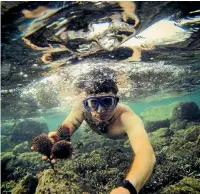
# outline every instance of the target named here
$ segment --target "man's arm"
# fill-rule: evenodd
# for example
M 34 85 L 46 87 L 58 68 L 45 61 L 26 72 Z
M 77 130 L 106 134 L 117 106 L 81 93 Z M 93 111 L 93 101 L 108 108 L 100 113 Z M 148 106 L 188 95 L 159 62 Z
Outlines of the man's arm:
M 82 110 L 73 110 L 73 108 L 67 118 L 63 121 L 62 126 L 69 128 L 70 132 L 70 136 L 71 135 L 79 128 L 83 121 L 83 119 Z
M 156 160 L 154 152 L 143 124 L 142 120 L 135 114 L 131 111 L 129 111 L 121 114 L 121 122 L 124 127 L 129 138 L 130 142 L 135 154 L 134 159 L 134 160 L 127 175 L 125 179 L 130 181 L 137 191 L 138 192 L 139 192 L 141 188 L 142 188 L 149 178 L 152 173 L 153 168 Z M 114 192 L 117 193 L 119 192 Z

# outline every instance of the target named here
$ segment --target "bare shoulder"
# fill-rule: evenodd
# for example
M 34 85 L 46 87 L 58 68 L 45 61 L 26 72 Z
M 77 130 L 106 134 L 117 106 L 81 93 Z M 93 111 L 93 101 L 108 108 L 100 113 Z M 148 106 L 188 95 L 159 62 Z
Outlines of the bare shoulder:
M 124 113 L 132 115 L 136 115 L 132 109 L 128 106 L 124 104 L 118 104 L 117 109 L 116 111 L 122 113 L 120 115 L 124 114 Z
M 141 122 L 141 120 L 139 116 L 128 106 L 124 104 L 119 104 L 118 106 L 118 110 L 116 111 L 120 112 L 119 119 L 120 117 L 121 122 L 134 121 L 132 120 L 136 121 Z

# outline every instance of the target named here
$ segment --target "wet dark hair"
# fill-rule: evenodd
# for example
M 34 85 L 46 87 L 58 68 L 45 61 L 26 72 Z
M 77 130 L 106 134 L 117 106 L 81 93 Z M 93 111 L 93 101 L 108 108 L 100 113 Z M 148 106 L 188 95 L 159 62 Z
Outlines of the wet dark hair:
M 92 94 L 107 93 L 111 92 L 112 93 L 115 95 L 117 94 L 118 90 L 118 88 L 115 79 L 115 73 L 114 71 L 109 69 L 110 68 L 105 68 L 102 70 L 103 69 L 94 70 L 85 75 L 85 79 L 80 81 L 77 87 L 83 90 L 88 94 Z

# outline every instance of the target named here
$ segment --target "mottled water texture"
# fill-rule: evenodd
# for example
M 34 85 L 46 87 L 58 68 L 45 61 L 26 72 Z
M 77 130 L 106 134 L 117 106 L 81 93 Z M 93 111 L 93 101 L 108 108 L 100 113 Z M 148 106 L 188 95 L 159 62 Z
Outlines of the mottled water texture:
M 134 156 L 129 141 L 123 140 L 110 140 L 93 133 L 85 123 L 81 127 L 70 139 L 68 131 L 59 131 L 61 140 L 53 150 L 60 158 L 54 166 L 55 174 L 48 162 L 41 160 L 41 154 L 31 151 L 32 139 L 37 138 L 33 143 L 37 148 L 39 152 L 47 154 L 51 159 L 52 147 L 47 135 L 50 131 L 54 131 L 63 121 L 71 109 L 73 102 L 78 102 L 82 97 L 77 87 L 80 82 L 84 84 L 96 69 L 101 70 L 104 74 L 114 78 L 118 85 L 120 102 L 126 104 L 142 118 L 155 152 L 157 161 L 152 176 L 140 193 L 159 194 L 200 194 L 200 109 L 200 6 L 199 2 L 182 2 L 176 1 L 154 2 L 148 1 L 120 2 L 58 1 L 5 2 L 1 2 L 2 13 L 1 36 L 1 113 L 2 118 L 1 131 L 1 149 L 2 153 L 1 162 L 2 176 L 1 193 L 52 194 L 107 194 L 114 188 L 118 181 L 124 177 Z M 70 148 L 64 158 L 62 150 Z M 46 139 L 46 144 L 40 143 L 42 138 Z M 83 107 L 73 107 L 79 109 Z

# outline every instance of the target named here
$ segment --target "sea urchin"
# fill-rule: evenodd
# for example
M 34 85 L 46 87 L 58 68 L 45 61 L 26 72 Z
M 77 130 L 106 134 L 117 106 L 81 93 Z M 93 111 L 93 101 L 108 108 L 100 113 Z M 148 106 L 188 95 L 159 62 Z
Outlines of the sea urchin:
M 52 151 L 53 155 L 57 158 L 61 158 L 62 159 L 71 157 L 73 151 L 73 147 L 71 142 L 64 140 L 62 140 L 53 145 Z
M 32 141 L 32 145 L 35 147 L 36 151 L 37 151 L 42 154 L 47 156 L 49 159 L 51 155 L 52 144 L 48 137 L 48 135 L 44 134 L 43 134 L 36 136 Z
M 60 125 L 57 129 L 57 137 L 58 139 L 57 138 L 58 141 L 63 140 L 70 141 L 70 132 L 69 128 L 66 127 L 61 125 L 61 127 Z

